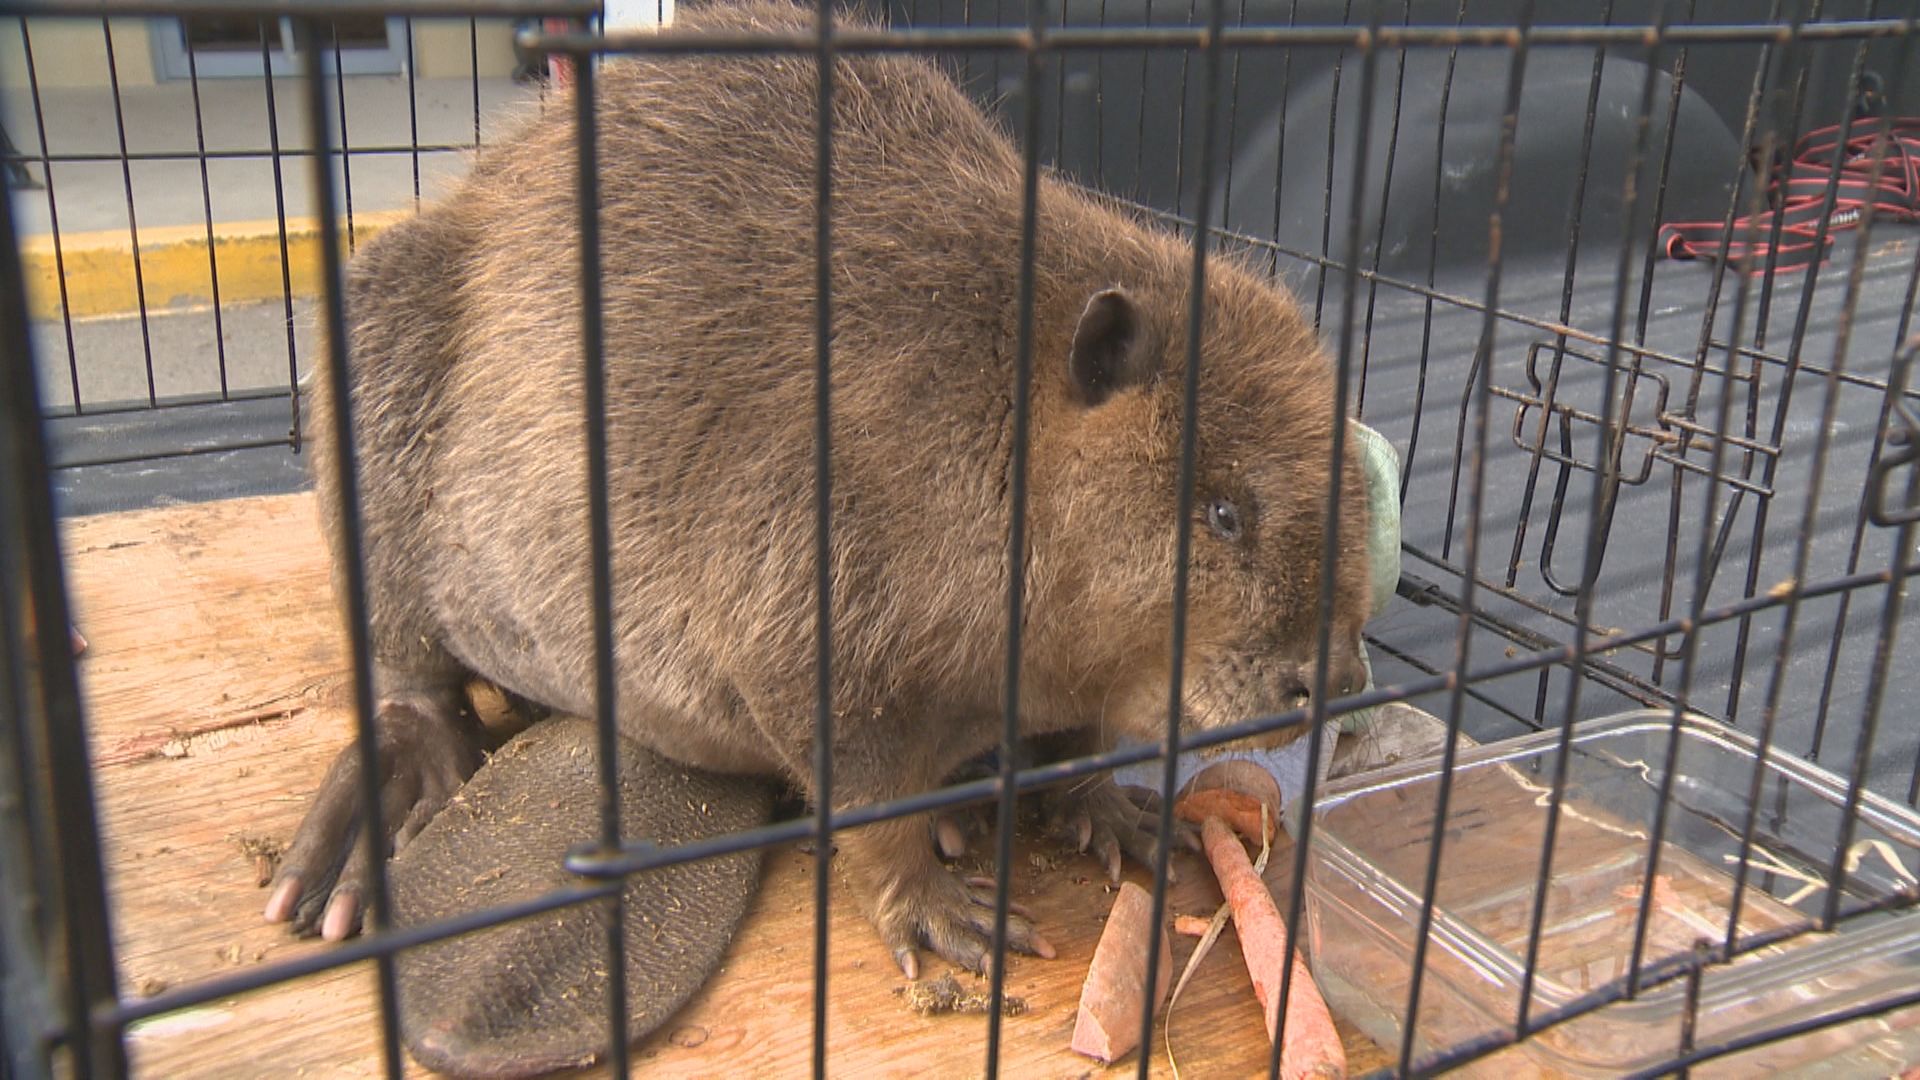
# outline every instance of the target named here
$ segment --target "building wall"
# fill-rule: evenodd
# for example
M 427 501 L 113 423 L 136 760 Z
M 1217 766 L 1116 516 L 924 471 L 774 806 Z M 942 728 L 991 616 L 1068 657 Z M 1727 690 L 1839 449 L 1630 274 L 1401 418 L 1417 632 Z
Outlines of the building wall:
M 414 28 L 414 51 L 418 75 L 428 78 L 464 76 L 472 71 L 473 34 L 477 34 L 479 72 L 484 78 L 510 75 L 514 64 L 512 24 L 499 21 L 416 20 Z
M 512 26 L 505 21 L 417 20 L 414 29 L 414 58 L 416 74 L 423 78 L 462 77 L 472 72 L 476 34 L 479 73 L 485 78 L 509 75 L 514 64 Z M 42 88 L 106 87 L 110 81 L 104 37 L 99 19 L 28 19 L 37 77 Z M 116 65 L 122 88 L 153 85 L 157 79 L 150 20 L 139 18 L 110 19 Z M 23 87 L 29 84 L 21 31 L 17 20 L 0 23 L 0 86 Z
M 42 88 L 109 85 L 109 71 L 101 21 L 38 18 L 29 20 L 35 72 Z M 109 20 L 120 84 L 124 87 L 154 84 L 155 76 L 148 20 L 139 18 L 118 18 Z M 8 20 L 0 26 L 0 69 L 4 69 L 4 86 L 23 87 L 29 83 L 19 21 Z

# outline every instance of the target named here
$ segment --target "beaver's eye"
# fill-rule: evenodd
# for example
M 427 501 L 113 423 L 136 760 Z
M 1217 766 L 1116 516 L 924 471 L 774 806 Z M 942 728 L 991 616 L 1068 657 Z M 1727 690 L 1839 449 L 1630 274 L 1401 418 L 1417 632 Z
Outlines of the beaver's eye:
M 1208 506 L 1207 519 L 1209 525 L 1217 535 L 1230 542 L 1236 542 L 1241 539 L 1243 526 L 1239 509 L 1232 500 L 1222 497 L 1214 497 Z

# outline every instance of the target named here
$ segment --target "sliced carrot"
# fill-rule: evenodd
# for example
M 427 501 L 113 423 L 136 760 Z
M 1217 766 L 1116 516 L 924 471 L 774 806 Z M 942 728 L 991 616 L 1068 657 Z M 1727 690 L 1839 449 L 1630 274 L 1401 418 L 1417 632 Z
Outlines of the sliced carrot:
M 1207 917 L 1191 915 L 1175 915 L 1173 923 L 1173 932 L 1182 936 L 1203 937 L 1208 933 L 1211 923 Z
M 1181 819 L 1199 825 L 1211 817 L 1216 818 L 1256 843 L 1271 837 L 1273 815 L 1268 818 L 1269 837 L 1262 838 L 1262 801 L 1254 796 L 1225 788 L 1212 788 L 1193 792 L 1183 797 L 1176 803 L 1175 812 Z
M 1133 882 L 1123 882 L 1096 948 L 1082 992 L 1071 1045 L 1072 1050 L 1111 1064 L 1137 1047 L 1146 995 L 1147 950 L 1158 945 L 1159 959 L 1153 1005 L 1156 1014 L 1167 999 L 1173 968 L 1169 936 L 1151 926 L 1152 896 Z
M 1219 817 L 1203 822 L 1203 840 L 1208 857 L 1232 912 L 1232 917 L 1257 998 L 1264 1009 L 1269 1040 L 1274 1038 L 1278 1024 L 1279 994 L 1288 933 L 1267 886 L 1253 867 L 1240 841 Z M 1344 1050 L 1325 1003 L 1298 952 L 1294 956 L 1280 1075 L 1285 1078 L 1343 1078 L 1347 1074 Z

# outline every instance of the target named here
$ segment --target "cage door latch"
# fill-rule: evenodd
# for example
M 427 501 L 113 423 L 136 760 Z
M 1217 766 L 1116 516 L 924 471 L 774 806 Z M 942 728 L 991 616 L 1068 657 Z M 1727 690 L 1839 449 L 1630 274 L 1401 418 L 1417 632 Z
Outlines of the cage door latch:
M 1915 467 L 1920 461 L 1920 419 L 1909 396 L 1911 373 L 1916 357 L 1920 355 L 1920 335 L 1908 341 L 1894 360 L 1889 376 L 1890 416 L 1877 459 L 1871 469 L 1868 486 L 1867 511 L 1870 520 L 1883 528 L 1920 522 L 1920 468 Z M 1890 498 L 1887 490 L 1889 475 L 1902 468 L 1909 470 L 1903 495 Z

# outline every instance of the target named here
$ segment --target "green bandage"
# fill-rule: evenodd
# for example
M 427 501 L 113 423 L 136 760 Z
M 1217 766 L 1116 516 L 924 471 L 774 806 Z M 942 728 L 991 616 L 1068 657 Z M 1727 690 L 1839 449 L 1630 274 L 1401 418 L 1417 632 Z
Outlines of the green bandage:
M 1349 422 L 1346 453 L 1358 456 L 1366 479 L 1370 523 L 1368 541 L 1372 589 L 1367 617 L 1376 617 L 1388 606 L 1397 590 L 1400 573 L 1400 463 L 1396 451 L 1384 437 L 1357 422 Z M 1301 739 L 1275 750 L 1230 750 L 1220 756 L 1252 760 L 1268 770 L 1280 784 L 1287 801 L 1283 810 L 1290 833 L 1299 835 L 1300 796 L 1303 792 L 1308 764 L 1308 740 Z M 1162 785 L 1163 765 L 1153 762 L 1121 767 L 1112 774 L 1117 783 L 1159 791 Z M 1364 709 L 1333 719 L 1333 730 L 1344 735 L 1367 730 L 1373 722 L 1375 710 Z M 1189 750 L 1182 754 L 1176 777 L 1176 789 L 1202 768 L 1216 759 Z M 1333 744 L 1328 739 L 1316 764 L 1318 782 L 1325 782 L 1331 767 Z M 1373 687 L 1370 663 L 1363 644 L 1359 656 L 1368 673 L 1367 688 Z
M 1369 515 L 1368 547 L 1372 592 L 1368 618 L 1377 617 L 1386 609 L 1396 592 L 1400 574 L 1401 533 L 1400 522 L 1400 459 L 1390 442 L 1374 430 L 1356 421 L 1349 421 L 1347 453 L 1356 455 L 1362 464 L 1367 479 Z M 1365 730 L 1371 722 L 1373 710 L 1365 709 L 1342 715 L 1336 722 L 1337 730 L 1347 734 Z M 1368 672 L 1367 689 L 1373 688 L 1370 660 L 1363 642 L 1360 647 L 1360 660 Z

